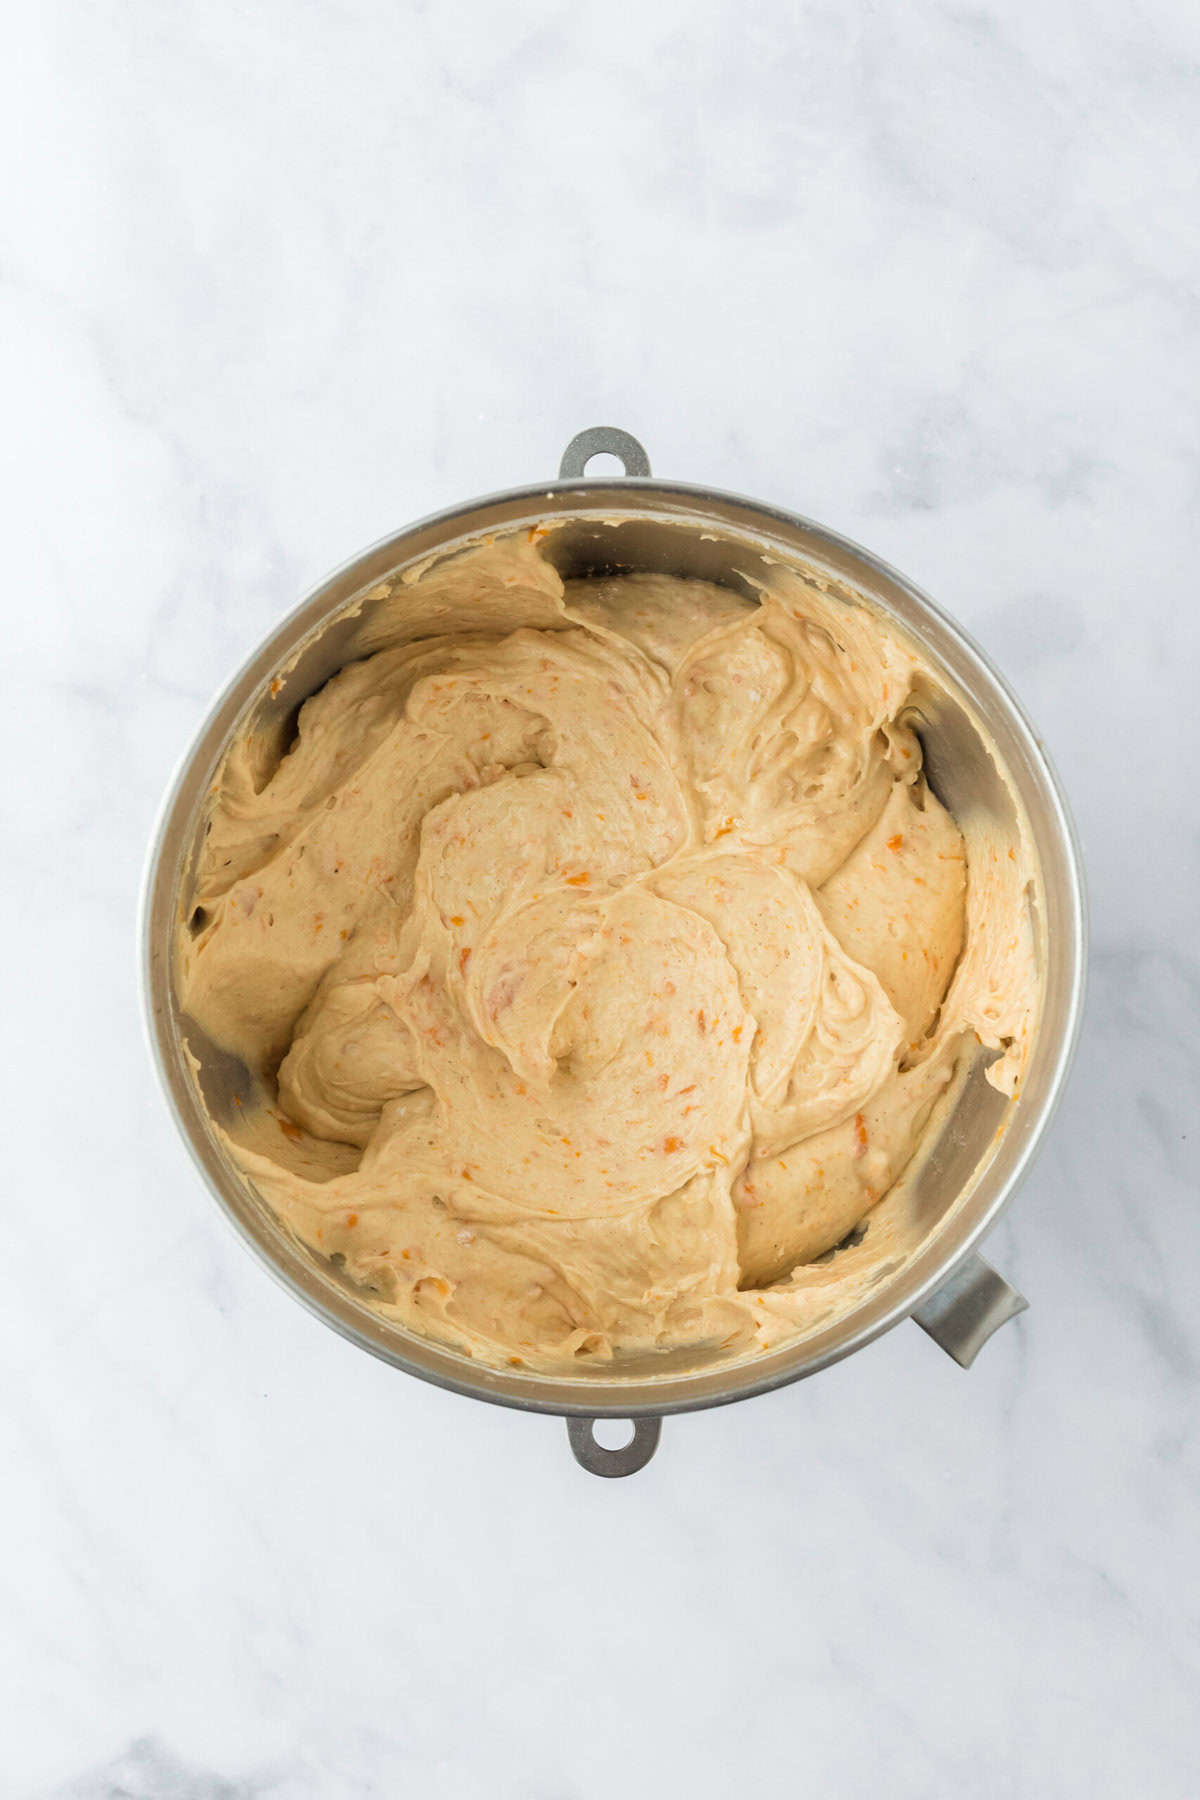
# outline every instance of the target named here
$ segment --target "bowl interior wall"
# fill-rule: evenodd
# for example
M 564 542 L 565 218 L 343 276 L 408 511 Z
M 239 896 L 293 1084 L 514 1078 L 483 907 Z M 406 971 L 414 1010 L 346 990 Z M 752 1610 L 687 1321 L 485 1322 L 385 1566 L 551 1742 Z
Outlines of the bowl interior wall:
M 630 1414 L 716 1404 L 798 1377 L 845 1354 L 909 1311 L 981 1233 L 1010 1191 L 1035 1143 L 1061 1080 L 1077 1010 L 1081 935 L 1080 896 L 1067 824 L 1038 747 L 1003 688 L 952 624 L 895 572 L 822 529 L 746 502 L 658 483 L 625 482 L 534 490 L 495 498 L 415 528 L 366 553 L 326 582 L 266 643 L 221 697 L 179 778 L 168 807 L 149 879 L 144 940 L 152 1042 L 181 1128 L 206 1176 L 239 1230 L 295 1295 L 352 1340 L 416 1374 L 482 1397 L 540 1410 Z M 395 571 L 491 531 L 559 514 L 566 520 L 543 544 L 563 577 L 648 571 L 703 578 L 751 597 L 772 559 L 831 576 L 902 625 L 938 678 L 916 696 L 917 721 L 931 786 L 956 817 L 974 811 L 1013 835 L 1023 815 L 1041 872 L 1034 910 L 1045 987 L 1039 1030 L 1019 1101 L 1006 1103 L 974 1069 L 905 1192 L 898 1237 L 906 1256 L 883 1264 L 865 1303 L 785 1349 L 747 1362 L 691 1354 L 589 1366 L 562 1378 L 492 1370 L 408 1332 L 370 1309 L 339 1274 L 290 1236 L 227 1161 L 205 1113 L 221 1121 L 253 1092 L 245 1067 L 210 1044 L 178 1007 L 172 983 L 170 947 L 178 905 L 204 826 L 204 799 L 230 738 L 248 727 L 288 739 L 299 705 L 352 656 L 382 601 L 363 596 Z

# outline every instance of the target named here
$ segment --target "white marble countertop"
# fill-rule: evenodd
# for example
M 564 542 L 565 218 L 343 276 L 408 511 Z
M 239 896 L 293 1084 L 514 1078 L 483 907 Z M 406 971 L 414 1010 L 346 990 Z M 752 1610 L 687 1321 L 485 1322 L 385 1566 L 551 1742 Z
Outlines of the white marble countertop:
M 0 354 L 6 371 L 6 1053 L 9 1274 L 2 1318 L 0 1660 L 5 1794 L 44 1800 L 331 1800 L 360 1795 L 535 1800 L 684 1795 L 1195 1797 L 1200 1779 L 1197 1137 L 1198 658 L 1200 13 L 1187 0 L 1026 6 L 642 0 L 623 33 L 612 10 L 551 4 L 86 5 L 65 0 L 7 21 Z M 1046 738 L 1075 805 L 1089 867 L 1094 939 L 1089 1015 L 1070 1093 L 1035 1172 L 987 1252 L 1032 1301 L 966 1376 L 910 1325 L 813 1381 L 739 1407 L 668 1422 L 656 1462 L 630 1482 L 595 1482 L 570 1461 L 562 1424 L 471 1404 L 409 1380 L 340 1341 L 280 1292 L 236 1243 L 179 1144 L 147 1065 L 134 983 L 134 912 L 143 854 L 163 786 L 216 687 L 327 567 L 408 520 L 472 494 L 551 475 L 568 436 L 604 420 L 637 432 L 661 472 L 775 499 L 873 546 L 955 611 L 1012 678 Z

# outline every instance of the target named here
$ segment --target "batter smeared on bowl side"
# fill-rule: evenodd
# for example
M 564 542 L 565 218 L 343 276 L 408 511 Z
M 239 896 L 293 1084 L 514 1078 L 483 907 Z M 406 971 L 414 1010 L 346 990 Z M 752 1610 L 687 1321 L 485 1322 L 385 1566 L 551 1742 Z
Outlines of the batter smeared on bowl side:
M 961 831 L 924 782 L 920 744 L 905 720 L 915 681 L 929 678 L 899 634 L 821 579 L 766 567 L 757 601 L 709 584 L 648 574 L 562 583 L 534 530 L 464 554 L 384 589 L 360 655 L 306 702 L 286 755 L 246 732 L 221 769 L 181 924 L 176 969 L 182 1006 L 213 1042 L 243 1059 L 265 1098 L 220 1128 L 228 1154 L 285 1222 L 385 1314 L 485 1360 L 544 1368 L 660 1348 L 769 1349 L 826 1317 L 847 1277 L 823 1255 L 856 1228 L 907 1167 L 967 1048 L 997 1051 L 988 1078 L 1011 1093 L 1024 1065 L 1035 986 L 1024 847 Z

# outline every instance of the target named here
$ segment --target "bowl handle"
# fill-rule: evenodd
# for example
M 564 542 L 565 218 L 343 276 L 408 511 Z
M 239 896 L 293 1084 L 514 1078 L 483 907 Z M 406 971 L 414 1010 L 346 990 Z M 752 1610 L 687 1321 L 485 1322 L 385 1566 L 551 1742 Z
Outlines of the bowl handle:
M 595 456 L 602 454 L 612 455 L 622 462 L 624 477 L 650 477 L 651 468 L 647 452 L 638 440 L 620 428 L 605 426 L 597 426 L 580 431 L 566 446 L 560 462 L 559 480 L 573 480 L 583 478 L 587 462 Z
M 610 1449 L 599 1443 L 594 1434 L 596 1419 L 588 1417 L 569 1417 L 566 1422 L 571 1449 L 579 1465 L 593 1475 L 609 1478 L 623 1477 L 640 1471 L 649 1461 L 657 1448 L 661 1432 L 661 1417 L 643 1417 L 633 1421 L 633 1435 L 628 1443 L 616 1449 Z
M 1001 1326 L 1029 1306 L 1027 1300 L 978 1255 L 970 1255 L 942 1286 L 913 1313 L 912 1318 L 963 1368 L 969 1368 L 985 1342 Z M 599 1443 L 593 1433 L 597 1420 L 590 1417 L 569 1417 L 566 1422 L 571 1449 L 579 1465 L 593 1475 L 609 1478 L 629 1476 L 644 1468 L 656 1451 L 661 1436 L 661 1417 L 637 1418 L 629 1443 L 612 1450 Z
M 1027 1308 L 1029 1302 L 978 1255 L 971 1255 L 911 1316 L 962 1368 L 969 1368 L 985 1342 L 1001 1326 Z

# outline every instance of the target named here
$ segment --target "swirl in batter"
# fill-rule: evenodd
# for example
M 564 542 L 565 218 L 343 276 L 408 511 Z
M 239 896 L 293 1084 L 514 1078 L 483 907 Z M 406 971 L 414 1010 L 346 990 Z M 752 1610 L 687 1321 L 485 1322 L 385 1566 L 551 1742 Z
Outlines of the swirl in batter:
M 546 1367 L 652 1349 L 767 1349 L 827 1316 L 846 1277 L 826 1259 L 901 1176 L 969 1044 L 1003 1053 L 988 1073 L 1011 1092 L 1027 1047 L 1033 979 L 1024 854 L 972 848 L 923 780 L 920 743 L 904 721 L 919 660 L 877 616 L 816 580 L 772 568 L 756 601 L 705 583 L 646 575 L 562 583 L 533 530 L 396 584 L 354 660 L 302 706 L 295 743 L 280 760 L 252 733 L 233 747 L 217 783 L 176 964 L 183 1006 L 213 1042 L 241 1057 L 266 1097 L 222 1133 L 231 1156 L 287 1224 L 389 1316 L 488 1361 Z

